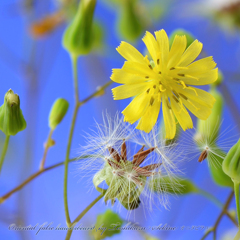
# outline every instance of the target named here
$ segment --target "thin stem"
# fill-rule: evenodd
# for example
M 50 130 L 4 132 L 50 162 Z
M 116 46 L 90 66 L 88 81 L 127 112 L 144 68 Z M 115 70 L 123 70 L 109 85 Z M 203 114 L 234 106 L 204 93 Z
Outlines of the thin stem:
M 10 136 L 11 135 L 7 135 L 5 139 L 4 145 L 3 148 L 1 155 L 0 162 L 0 174 L 1 172 L 1 171 L 4 160 L 8 147 Z
M 51 166 L 38 171 L 27 178 L 26 180 L 16 187 L 1 197 L 0 198 L 0 204 L 2 203 L 11 196 L 11 195 L 20 190 L 29 183 L 37 177 L 43 173 L 48 171 L 49 170 L 56 168 L 62 165 L 64 165 L 65 161 L 64 161 L 57 164 L 55 164 Z M 87 156 L 83 156 L 80 158 L 74 158 L 69 160 L 69 162 L 72 162 L 78 160 L 82 160 L 91 157 L 90 155 L 85 155 Z
M 111 80 L 109 81 L 100 87 L 98 87 L 96 91 L 92 94 L 83 100 L 79 102 L 79 106 L 81 106 L 85 104 L 87 102 L 93 98 L 97 96 L 99 96 L 100 93 L 104 91 L 107 87 L 111 85 L 113 83 Z
M 224 205 L 214 196 L 208 192 L 204 190 L 198 188 L 198 193 L 207 198 L 207 199 L 211 201 L 217 206 L 221 209 L 225 208 L 224 207 Z M 238 226 L 238 224 L 235 218 L 232 216 L 231 215 L 227 210 L 225 213 L 232 222 L 237 226 Z
M 216 238 L 216 231 L 219 224 L 221 220 L 228 208 L 234 195 L 234 192 L 232 191 L 227 199 L 226 203 L 225 203 L 223 208 L 214 225 L 214 227 L 207 231 L 201 239 L 202 240 L 206 239 L 206 237 L 210 234 L 208 233 L 213 232 L 214 238 L 215 240 Z
M 45 165 L 47 154 L 49 149 L 51 145 L 48 143 L 51 141 L 52 135 L 54 130 L 52 129 L 51 129 L 48 136 L 47 141 L 45 144 L 43 157 L 40 163 L 40 170 L 43 170 Z
M 233 181 L 234 185 L 234 190 L 236 202 L 237 213 L 238 221 L 238 226 L 240 223 L 240 213 L 239 198 L 239 183 L 235 181 Z
M 105 195 L 105 192 L 101 194 L 92 202 L 81 212 L 73 222 L 71 225 L 71 228 L 73 228 L 83 217 L 100 199 Z M 67 232 L 67 234 L 65 240 L 69 240 L 72 234 L 73 229 L 69 229 Z
M 74 111 L 71 123 L 70 132 L 69 134 L 67 147 L 65 161 L 64 180 L 64 204 L 66 219 L 66 220 L 68 227 L 71 223 L 68 205 L 67 190 L 68 184 L 68 167 L 70 151 L 72 142 L 73 134 L 77 117 L 77 115 L 79 107 L 79 100 L 78 87 L 77 68 L 77 57 L 73 55 L 71 56 L 73 68 L 74 82 L 74 88 L 75 104 Z

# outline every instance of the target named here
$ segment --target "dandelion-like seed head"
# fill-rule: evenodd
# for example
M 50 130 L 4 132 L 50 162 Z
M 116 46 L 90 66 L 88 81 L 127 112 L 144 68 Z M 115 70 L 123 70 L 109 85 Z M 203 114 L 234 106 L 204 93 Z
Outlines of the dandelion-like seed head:
M 99 191 L 105 193 L 104 198 L 105 203 L 109 202 L 113 204 L 117 201 L 128 210 L 136 209 L 141 203 L 149 209 L 153 209 L 153 206 L 161 206 L 168 207 L 168 201 L 161 181 L 157 187 L 161 192 L 155 193 L 149 185 L 153 179 L 167 176 L 171 179 L 175 179 L 175 172 L 177 172 L 177 167 L 174 161 L 175 156 L 174 151 L 175 145 L 164 146 L 164 142 L 156 128 L 149 134 L 145 134 L 138 130 L 131 127 L 128 123 L 122 122 L 118 122 L 121 118 L 115 115 L 114 122 L 108 114 L 104 119 L 104 125 L 97 124 L 97 131 L 95 131 L 93 136 L 88 135 L 88 145 L 82 148 L 81 156 L 91 153 L 84 163 L 82 161 L 79 169 L 84 171 L 86 176 L 90 173 L 95 188 Z M 91 143 L 97 144 L 94 147 L 89 144 Z M 104 141 L 99 141 L 104 138 Z

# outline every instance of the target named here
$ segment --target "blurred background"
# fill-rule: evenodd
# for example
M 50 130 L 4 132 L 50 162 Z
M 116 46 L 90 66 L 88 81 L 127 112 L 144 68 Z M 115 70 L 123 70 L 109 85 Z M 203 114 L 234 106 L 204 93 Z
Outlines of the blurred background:
M 10 88 L 20 96 L 23 113 L 27 122 L 27 129 L 10 138 L 10 144 L 0 177 L 0 197 L 9 191 L 39 169 L 40 161 L 43 155 L 43 146 L 49 132 L 48 115 L 53 102 L 60 97 L 67 99 L 70 104 L 68 113 L 53 135 L 56 145 L 49 150 L 46 166 L 64 161 L 71 117 L 74 105 L 72 71 L 69 55 L 62 47 L 62 37 L 64 30 L 75 14 L 78 4 L 78 0 L 8 0 L 0 2 L 0 99 L 4 100 L 4 95 Z M 224 83 L 227 87 L 227 97 L 224 109 L 222 129 L 232 129 L 225 138 L 238 135 L 240 123 L 239 115 L 240 101 L 240 1 L 218 0 L 181 1 L 147 0 L 98 0 L 95 8 L 93 49 L 89 55 L 80 57 L 78 63 L 80 99 L 83 99 L 93 93 L 97 88 L 110 80 L 112 68 L 122 68 L 123 58 L 117 53 L 116 49 L 122 40 L 129 42 L 141 51 L 146 51 L 141 40 L 146 30 L 152 32 L 163 28 L 170 35 L 175 29 L 182 28 L 189 32 L 197 39 L 203 43 L 205 53 L 213 57 L 224 77 Z M 12 195 L 5 203 L 0 205 L 0 238 L 4 240 L 53 239 L 64 239 L 66 231 L 42 231 L 37 235 L 32 231 L 9 231 L 8 226 L 13 223 L 24 226 L 54 222 L 52 226 L 66 226 L 63 201 L 63 178 L 64 168 L 61 166 L 42 174 L 20 191 Z M 130 221 L 137 221 L 142 226 L 156 226 L 160 224 L 166 224 L 180 228 L 182 226 L 202 225 L 210 227 L 214 224 L 221 210 L 202 196 L 194 194 L 170 198 L 171 210 L 162 209 L 147 215 L 142 206 L 131 214 Z M 79 146 L 85 143 L 83 136 L 88 129 L 94 127 L 94 121 L 102 123 L 102 113 L 106 111 L 113 114 L 117 111 L 122 111 L 130 100 L 113 101 L 111 91 L 113 85 L 107 88 L 104 95 L 93 99 L 80 109 L 72 144 L 71 157 L 77 157 L 79 153 Z M 78 172 L 76 163 L 70 163 L 68 193 L 70 216 L 74 219 L 99 193 L 95 190 L 89 191 L 89 187 Z M 184 164 L 184 170 L 186 177 L 192 180 L 198 187 L 211 193 L 224 203 L 232 190 L 217 186 L 210 176 L 207 161 L 199 165 L 197 158 Z M 177 239 L 181 240 L 192 239 L 201 239 L 205 231 L 197 230 L 177 231 L 153 231 L 148 233 L 160 239 Z M 95 224 L 97 214 L 104 212 L 107 208 L 102 200 L 94 206 L 81 221 L 83 227 Z M 225 216 L 218 227 L 218 239 L 226 239 L 237 229 Z M 119 235 L 115 235 L 110 239 L 144 239 L 138 231 L 122 231 Z M 88 232 L 75 231 L 71 239 L 92 239 Z M 230 99 L 235 102 L 235 121 L 228 104 Z M 0 150 L 3 145 L 5 136 L 0 131 Z M 127 219 L 127 210 L 120 213 L 123 219 Z M 229 209 L 236 207 L 233 200 Z M 207 239 L 213 239 L 211 234 Z M 220 91 L 226 91 L 224 87 Z

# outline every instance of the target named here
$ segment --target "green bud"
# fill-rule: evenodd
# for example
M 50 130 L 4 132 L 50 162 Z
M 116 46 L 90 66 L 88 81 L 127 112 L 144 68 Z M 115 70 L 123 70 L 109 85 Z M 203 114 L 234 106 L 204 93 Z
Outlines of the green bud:
M 240 138 L 237 143 L 230 149 L 225 158 L 222 165 L 223 171 L 235 182 L 236 182 L 240 183 Z
M 214 142 L 217 138 L 219 135 L 219 133 L 221 121 L 223 106 L 224 103 L 223 98 L 220 92 L 216 91 L 218 90 L 214 88 L 211 88 L 209 92 L 216 100 L 212 109 L 212 113 L 211 114 L 207 120 L 202 120 L 198 119 L 197 122 L 197 130 L 199 134 L 203 135 L 204 140 L 205 139 L 208 139 L 209 142 Z
M 81 0 L 79 4 L 78 10 L 73 20 L 67 28 L 64 33 L 63 38 L 63 45 L 66 50 L 72 55 L 77 56 L 87 54 L 90 52 L 92 45 L 93 40 L 92 31 L 92 26 L 93 18 L 96 2 L 96 0 Z
M 176 35 L 182 36 L 185 35 L 187 40 L 187 47 L 189 47 L 195 39 L 193 35 L 189 32 L 183 29 L 176 29 L 176 30 L 172 32 L 169 38 L 169 45 L 171 46 L 173 42 Z
M 163 192 L 171 194 L 175 194 L 177 193 L 183 195 L 191 193 L 195 193 L 198 192 L 198 188 L 189 180 L 180 178 L 174 179 L 171 178 L 167 176 L 162 177 L 156 178 L 150 180 L 149 185 L 150 189 L 158 193 L 163 193 Z
M 138 14 L 137 9 L 137 1 L 139 0 L 123 0 L 121 8 L 119 14 L 118 25 L 117 29 L 119 29 L 121 35 L 126 39 L 130 41 L 135 41 L 142 33 L 143 29 L 141 16 Z
M 97 215 L 97 220 L 95 225 L 95 229 L 93 229 L 92 233 L 94 237 L 95 240 L 98 240 L 103 239 L 107 237 L 111 237 L 112 236 L 120 233 L 121 231 L 117 229 L 117 228 L 122 226 L 123 222 L 123 221 L 118 214 L 109 209 L 105 211 L 105 213 Z M 95 230 L 100 228 L 106 228 L 106 230 L 101 230 L 103 231 L 97 230 L 97 231 Z
M 69 104 L 65 99 L 61 98 L 58 98 L 54 103 L 51 109 L 49 116 L 49 127 L 53 130 L 57 127 L 58 123 L 59 125 L 60 123 L 66 114 L 69 106 Z
M 217 164 L 209 164 L 211 175 L 215 183 L 221 186 L 225 187 L 229 187 L 233 188 L 233 183 L 230 177 L 223 172 L 222 167 L 223 160 L 222 156 L 226 155 L 221 150 L 214 147 L 214 154 L 213 152 L 207 157 L 209 162 L 215 163 Z
M 11 135 L 15 135 L 20 131 L 24 130 L 26 127 L 26 122 L 22 114 L 22 110 L 20 108 L 20 99 L 18 95 L 16 94 L 10 89 L 5 95 L 4 99 L 4 103 L 0 108 L 0 128 L 4 133 L 4 134 L 8 136 Z

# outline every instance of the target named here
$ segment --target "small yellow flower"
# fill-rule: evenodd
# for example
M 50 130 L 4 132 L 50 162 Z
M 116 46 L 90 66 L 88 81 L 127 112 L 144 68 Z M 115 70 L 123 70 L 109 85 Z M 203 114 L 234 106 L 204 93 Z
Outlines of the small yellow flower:
M 184 131 L 193 127 L 192 120 L 186 108 L 196 116 L 201 119 L 206 120 L 209 116 L 215 100 L 210 94 L 202 90 L 188 85 L 206 85 L 212 83 L 218 79 L 218 71 L 212 57 L 207 57 L 193 62 L 198 56 L 202 49 L 202 44 L 197 39 L 186 49 L 187 43 L 186 36 L 180 36 L 176 35 L 170 50 L 168 36 L 164 30 L 155 31 L 156 38 L 148 31 L 144 37 L 143 40 L 153 60 L 149 61 L 148 56 L 143 56 L 139 51 L 129 44 L 125 42 L 121 43 L 117 50 L 127 61 L 126 61 L 121 69 L 113 69 L 113 73 L 111 77 L 112 81 L 122 84 L 122 85 L 112 89 L 114 100 L 124 99 L 134 97 L 130 104 L 123 110 L 124 120 L 132 124 L 139 120 L 137 128 L 146 132 L 150 132 L 157 120 L 160 110 L 161 103 L 162 103 L 163 115 L 166 131 L 166 138 L 171 139 L 175 137 L 177 120 Z

